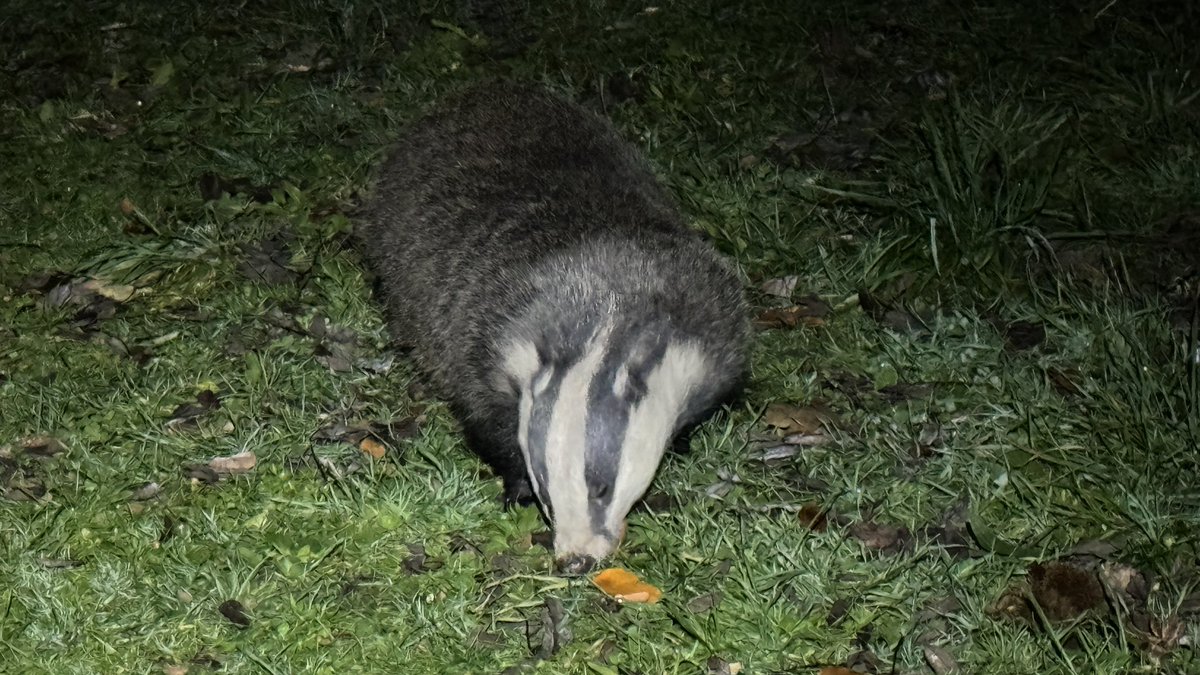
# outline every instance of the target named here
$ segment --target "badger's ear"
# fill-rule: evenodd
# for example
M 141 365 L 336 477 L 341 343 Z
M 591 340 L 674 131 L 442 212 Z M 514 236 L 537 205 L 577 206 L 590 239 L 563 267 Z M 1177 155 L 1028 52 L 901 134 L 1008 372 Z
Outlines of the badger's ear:
M 499 376 L 495 384 L 499 390 L 505 390 L 515 393 L 527 386 L 545 366 L 538 349 L 531 341 L 523 340 L 515 340 L 500 346 L 498 355 L 501 366 Z

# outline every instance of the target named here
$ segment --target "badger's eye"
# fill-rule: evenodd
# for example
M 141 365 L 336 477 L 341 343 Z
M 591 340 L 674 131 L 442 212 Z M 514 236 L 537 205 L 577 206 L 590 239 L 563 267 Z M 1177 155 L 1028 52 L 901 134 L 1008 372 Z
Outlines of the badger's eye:
M 610 485 L 606 484 L 602 484 L 590 488 L 589 491 L 591 499 L 596 500 L 602 500 L 608 497 L 611 491 Z
M 618 374 L 617 378 L 614 382 L 614 392 L 617 397 L 628 403 L 635 403 L 641 400 L 645 396 L 646 390 L 645 380 L 637 373 L 625 370 Z

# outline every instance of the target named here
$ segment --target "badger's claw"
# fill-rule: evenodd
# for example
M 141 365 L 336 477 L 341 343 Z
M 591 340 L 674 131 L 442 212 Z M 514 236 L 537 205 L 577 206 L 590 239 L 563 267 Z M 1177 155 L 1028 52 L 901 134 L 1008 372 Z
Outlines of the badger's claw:
M 505 480 L 504 485 L 503 503 L 505 510 L 509 510 L 515 507 L 531 505 L 536 501 L 529 481 L 525 478 Z

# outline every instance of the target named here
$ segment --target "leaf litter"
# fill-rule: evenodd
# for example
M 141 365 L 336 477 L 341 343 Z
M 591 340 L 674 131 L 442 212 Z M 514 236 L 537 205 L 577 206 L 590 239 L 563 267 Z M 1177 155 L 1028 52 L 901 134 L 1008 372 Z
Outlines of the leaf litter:
M 656 587 L 641 580 L 636 574 L 621 568 L 609 568 L 602 571 L 592 578 L 592 583 L 608 595 L 620 602 L 645 603 L 653 604 L 658 602 L 663 593 Z
M 179 431 L 191 430 L 198 427 L 200 419 L 213 411 L 220 409 L 221 405 L 220 399 L 216 393 L 205 388 L 197 394 L 194 401 L 180 404 L 171 412 L 165 425 L 167 429 Z

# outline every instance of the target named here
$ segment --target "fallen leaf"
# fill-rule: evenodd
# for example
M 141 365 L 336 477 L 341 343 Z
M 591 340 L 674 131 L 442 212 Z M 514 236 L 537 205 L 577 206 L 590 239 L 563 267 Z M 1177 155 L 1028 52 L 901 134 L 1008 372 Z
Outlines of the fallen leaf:
M 1083 390 L 1077 382 L 1080 377 L 1079 372 L 1073 369 L 1069 369 L 1047 368 L 1046 374 L 1050 381 L 1051 385 L 1057 393 L 1065 398 L 1069 398 L 1076 397 L 1082 394 Z
M 800 451 L 797 445 L 785 444 L 766 448 L 758 452 L 752 454 L 750 458 L 759 460 L 768 465 L 777 465 L 794 456 Z
M 865 648 L 863 648 L 847 657 L 846 666 L 854 675 L 875 674 L 881 671 L 881 662 L 878 656 L 873 652 Z M 859 635 L 856 639 L 856 642 L 861 645 L 865 645 L 869 640 L 869 631 L 860 631 Z
M 1053 621 L 1062 621 L 1076 618 L 1102 604 L 1104 600 L 1103 589 L 1095 571 L 1062 561 L 1053 561 L 1046 563 L 1035 563 L 1029 567 L 1027 577 L 1033 597 L 1049 619 Z
M 944 617 L 956 614 L 963 609 L 962 603 L 954 596 L 947 596 L 932 600 L 922 609 L 914 615 L 913 621 L 917 623 L 921 623 L 929 621 L 936 618 Z
M 897 553 L 907 548 L 911 539 L 908 529 L 900 526 L 885 525 L 869 521 L 862 521 L 849 526 L 849 534 L 860 541 L 869 548 L 888 553 Z
M 1140 570 L 1129 565 L 1121 563 L 1107 563 L 1100 566 L 1099 578 L 1108 588 L 1119 594 L 1130 604 L 1139 606 L 1144 605 L 1149 596 L 1149 585 L 1145 576 Z
M 27 293 L 33 292 L 45 294 L 54 288 L 60 287 L 70 282 L 71 274 L 58 270 L 48 270 L 28 275 L 17 284 L 17 288 Z
M 727 495 L 733 488 L 737 484 L 741 482 L 741 477 L 726 468 L 722 467 L 717 470 L 718 482 L 712 484 L 706 488 L 705 493 L 707 497 L 714 499 L 720 499 Z
M 825 666 L 818 671 L 818 675 L 860 675 L 862 674 L 842 666 Z
M 193 481 L 210 485 L 218 483 L 220 479 L 219 475 L 212 469 L 205 465 L 193 464 L 193 465 L 184 465 L 183 470 L 184 476 Z
M 361 451 L 376 460 L 380 460 L 386 455 L 386 447 L 378 441 L 369 437 L 365 437 L 359 442 L 358 446 Z
M 45 497 L 47 493 L 47 488 L 35 479 L 27 477 L 23 480 L 16 480 L 10 479 L 3 493 L 4 498 L 11 501 L 38 501 Z
M 718 656 L 712 656 L 707 661 L 707 675 L 738 675 L 742 672 L 743 668 L 742 664 L 738 662 L 730 662 Z
M 334 372 L 351 372 L 356 359 L 356 349 L 353 344 L 339 343 L 319 343 L 314 348 L 314 355 L 317 362 Z
M 157 545 L 162 545 L 174 537 L 177 524 L 175 520 L 169 515 L 164 515 L 159 535 L 156 541 Z
M 813 447 L 825 444 L 831 439 L 823 432 L 816 433 L 803 433 L 789 434 L 781 439 L 784 444 L 802 447 Z
M 661 591 L 652 585 L 643 582 L 633 573 L 620 568 L 609 568 L 596 575 L 592 580 L 595 585 L 608 595 L 621 602 L 656 603 L 661 597 Z
M 823 406 L 812 406 L 802 407 L 785 403 L 775 403 L 768 406 L 764 415 L 764 421 L 768 426 L 773 427 L 785 434 L 797 434 L 810 435 L 825 434 L 830 427 L 836 427 L 838 422 L 837 417 L 828 409 Z
M 1036 347 L 1045 340 L 1046 332 L 1044 325 L 1025 321 L 1014 321 L 1004 326 L 1002 330 L 1005 338 L 1007 347 L 1014 351 L 1025 351 Z
M 849 600 L 845 598 L 839 598 L 834 602 L 825 618 L 826 625 L 831 627 L 836 625 L 842 621 L 849 612 L 850 606 Z
M 482 549 L 461 534 L 453 534 L 449 543 L 449 549 L 452 554 L 461 554 L 482 555 Z
M 62 443 L 53 437 L 45 435 L 40 435 L 23 438 L 18 444 L 27 455 L 39 458 L 51 458 L 61 453 L 65 448 Z
M 100 279 L 89 279 L 78 285 L 80 289 L 111 300 L 115 302 L 122 303 L 126 302 L 134 296 L 136 290 L 132 285 L 118 284 L 113 284 Z
M 1188 626 L 1177 616 L 1173 615 L 1164 618 L 1156 617 L 1150 617 L 1148 626 L 1144 631 L 1132 626 L 1128 627 L 1137 639 L 1139 647 L 1145 651 L 1154 664 L 1159 664 L 1162 658 L 1179 647 L 1188 644 Z
M 931 392 L 931 388 L 926 385 L 917 384 L 897 383 L 879 388 L 877 392 L 886 402 L 893 405 L 908 400 L 927 397 Z
M 222 669 L 223 665 L 222 661 L 215 656 L 211 654 L 201 651 L 194 656 L 189 662 L 195 665 L 203 667 L 210 671 L 218 671 Z
M 156 498 L 162 490 L 157 482 L 149 482 L 144 484 L 135 490 L 132 495 L 132 499 L 136 501 L 147 501 Z
M 299 277 L 299 273 L 289 267 L 292 255 L 286 237 L 277 236 L 261 240 L 242 249 L 245 257 L 239 269 L 243 276 L 254 281 L 261 281 L 271 285 L 282 285 L 292 283 Z
M 657 513 L 666 513 L 679 509 L 679 502 L 673 496 L 659 492 L 653 492 L 645 495 L 642 499 L 637 502 L 631 510 L 631 513 L 640 513 L 644 512 Z
M 952 673 L 960 672 L 958 662 L 949 651 L 942 647 L 937 645 L 927 645 L 923 647 L 924 658 L 926 662 L 936 675 L 949 675 Z
M 952 558 L 961 559 L 971 556 L 970 540 L 967 522 L 969 515 L 969 500 L 963 499 L 956 504 L 945 513 L 938 524 L 925 527 L 921 532 L 926 540 L 943 548 Z
M 772 279 L 762 283 L 759 289 L 765 294 L 785 298 L 790 298 L 798 283 L 799 279 L 798 275 L 791 275 L 783 277 Z
M 997 600 L 987 608 L 986 613 L 995 618 L 1033 624 L 1033 612 L 1028 600 L 1026 590 L 1020 585 L 1014 585 L 1005 590 Z
M 208 467 L 219 475 L 229 475 L 246 473 L 254 469 L 257 463 L 256 454 L 248 449 L 231 456 L 215 457 L 208 462 Z
M 808 296 L 797 301 L 794 306 L 783 308 L 772 308 L 765 310 L 756 318 L 755 323 L 760 329 L 791 328 L 802 325 L 808 327 L 824 325 L 826 317 L 830 314 L 831 310 L 829 304 L 814 296 Z
M 544 602 L 539 621 L 528 626 L 528 637 L 531 648 L 538 658 L 545 660 L 550 658 L 569 642 L 572 636 L 570 630 L 566 627 L 565 612 L 561 600 L 553 597 L 547 597 Z
M 707 612 L 719 605 L 723 598 L 722 592 L 714 591 L 696 596 L 687 602 L 687 608 L 693 613 L 698 614 L 702 614 Z
M 245 628 L 249 626 L 251 622 L 250 618 L 246 613 L 244 605 L 238 601 L 233 599 L 224 601 L 218 608 L 221 614 L 228 620 L 240 628 Z
M 858 295 L 859 305 L 869 317 L 881 325 L 901 333 L 919 333 L 927 330 L 928 324 L 932 317 L 918 315 L 908 311 L 894 307 L 889 303 L 884 302 L 867 292 L 861 290 Z
M 172 411 L 166 424 L 166 428 L 177 429 L 191 428 L 198 425 L 198 418 L 213 410 L 220 408 L 220 400 L 214 392 L 207 390 L 203 390 L 197 394 L 195 402 L 181 404 Z
M 826 509 L 819 504 L 809 502 L 803 505 L 800 510 L 798 515 L 801 524 L 806 527 L 815 532 L 825 532 L 828 523 L 826 515 Z
M 397 418 L 387 422 L 373 421 L 348 423 L 340 422 L 322 428 L 313 434 L 312 441 L 319 443 L 344 443 L 361 448 L 362 442 L 367 439 L 395 448 L 401 441 L 414 437 L 418 433 L 425 418 L 422 413 L 413 417 Z
M 1120 551 L 1120 547 L 1113 541 L 1098 539 L 1083 541 L 1078 543 L 1069 550 L 1072 555 L 1087 555 L 1102 559 L 1111 559 Z
M 247 195 L 254 201 L 260 203 L 269 203 L 273 201 L 272 190 L 275 186 L 260 186 L 245 178 L 226 179 L 211 173 L 201 174 L 197 181 L 197 185 L 201 198 L 205 201 L 213 201 L 227 195 L 231 196 L 241 194 Z
M 417 575 L 438 569 L 443 565 L 438 561 L 430 560 L 427 555 L 425 548 L 420 544 L 409 544 L 407 547 L 410 555 L 404 560 L 403 567 L 406 572 L 411 575 Z

